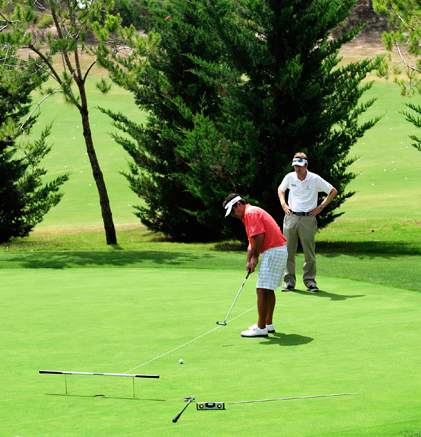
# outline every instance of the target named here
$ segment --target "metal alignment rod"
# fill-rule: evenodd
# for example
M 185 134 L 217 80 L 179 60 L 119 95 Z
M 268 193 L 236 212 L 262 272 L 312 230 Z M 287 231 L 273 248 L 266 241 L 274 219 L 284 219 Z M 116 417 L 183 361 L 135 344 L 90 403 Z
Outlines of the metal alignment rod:
M 226 404 L 242 404 L 246 403 L 265 402 L 275 401 L 290 400 L 303 399 L 316 398 L 327 397 L 344 396 L 357 395 L 357 393 L 343 393 L 339 394 L 333 394 L 315 395 L 309 396 L 291 397 L 281 398 L 269 399 L 253 400 L 234 402 L 229 402 Z
M 39 374 L 53 374 L 64 375 L 65 381 L 65 394 L 68 395 L 67 375 L 82 375 L 103 376 L 126 377 L 131 377 L 133 382 L 133 398 L 135 398 L 135 389 L 134 378 L 159 378 L 159 375 L 136 374 L 118 373 L 111 373 L 89 372 L 63 371 L 53 370 L 39 370 Z
M 128 377 L 139 378 L 159 378 L 159 375 L 137 374 L 115 373 L 110 373 L 88 372 L 65 371 L 49 370 L 39 370 L 40 375 L 41 374 L 52 374 L 75 375 L 83 375 L 106 376 Z

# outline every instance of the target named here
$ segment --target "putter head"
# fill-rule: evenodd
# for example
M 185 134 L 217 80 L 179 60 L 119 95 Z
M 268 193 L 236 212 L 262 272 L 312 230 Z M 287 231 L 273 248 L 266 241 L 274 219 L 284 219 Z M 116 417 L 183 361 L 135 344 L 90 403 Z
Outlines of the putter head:
M 224 326 L 228 325 L 227 324 L 226 322 L 221 322 L 217 321 L 216 324 Z
M 184 400 L 186 402 L 191 402 L 195 400 L 195 397 L 185 397 Z

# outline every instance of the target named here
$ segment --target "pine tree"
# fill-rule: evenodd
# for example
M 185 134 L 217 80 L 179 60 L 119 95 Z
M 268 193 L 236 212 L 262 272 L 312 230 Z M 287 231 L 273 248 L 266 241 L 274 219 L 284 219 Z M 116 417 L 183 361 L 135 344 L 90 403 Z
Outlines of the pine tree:
M 120 16 L 111 14 L 114 4 L 113 0 L 47 0 L 36 5 L 53 18 L 54 32 L 50 29 L 43 31 L 35 31 L 36 16 L 34 0 L 11 1 L 0 0 L 0 44 L 7 43 L 19 49 L 31 52 L 31 60 L 42 62 L 44 67 L 56 84 L 56 88 L 50 88 L 45 91 L 48 96 L 56 92 L 62 92 L 66 101 L 78 110 L 81 120 L 86 149 L 98 193 L 101 212 L 107 244 L 117 245 L 117 238 L 107 188 L 94 143 L 91 127 L 89 108 L 89 95 L 86 84 L 90 74 L 97 61 L 98 56 L 106 58 L 112 50 L 119 50 L 120 32 L 122 32 Z M 105 80 L 101 80 L 96 86 L 105 93 L 110 89 Z M 16 5 L 12 14 L 3 13 L 3 8 L 10 7 L 10 3 Z M 83 61 L 84 56 L 91 60 L 86 67 Z M 62 61 L 58 65 L 54 62 L 54 55 Z M 126 32 L 133 33 L 135 28 L 130 28 Z
M 208 0 L 169 0 L 157 16 L 156 32 L 160 35 L 156 52 L 143 62 L 139 61 L 135 69 L 125 65 L 128 75 L 115 73 L 115 78 L 135 93 L 138 105 L 149 112 L 146 126 L 139 126 L 120 115 L 113 115 L 116 124 L 135 139 L 117 138 L 134 159 L 127 176 L 134 191 L 147 202 L 145 207 L 139 207 L 139 217 L 149 228 L 177 238 L 201 240 L 220 238 L 233 232 L 243 233 L 239 226 L 223 218 L 221 202 L 229 192 L 238 192 L 270 212 L 280 222 L 283 216 L 277 195 L 277 187 L 286 173 L 291 171 L 291 158 L 296 151 L 306 152 L 309 157 L 311 169 L 333 184 L 340 191 L 326 213 L 319 217 L 319 226 L 323 227 L 340 215 L 336 210 L 352 193 L 345 190 L 354 175 L 346 169 L 354 161 L 349 156 L 350 148 L 377 120 L 359 123 L 359 116 L 372 105 L 373 99 L 361 104 L 360 98 L 371 87 L 371 83 L 361 83 L 378 62 L 369 60 L 342 66 L 338 54 L 340 47 L 353 38 L 359 29 L 336 40 L 329 38 L 332 31 L 347 15 L 356 1 L 324 0 L 222 0 L 215 2 Z
M 383 68 L 380 70 L 386 78 L 389 74 L 389 64 L 391 61 L 391 54 L 393 50 L 397 51 L 406 74 L 406 79 L 403 78 L 401 69 L 394 66 L 393 71 L 395 83 L 399 85 L 402 95 L 411 97 L 417 94 L 421 94 L 421 6 L 419 2 L 414 0 L 400 1 L 396 1 L 374 0 L 373 4 L 375 11 L 389 19 L 389 23 L 390 31 L 383 34 L 383 39 L 386 48 L 389 52 L 389 59 L 384 59 Z M 405 106 L 411 111 L 404 112 L 406 120 L 418 128 L 421 128 L 421 105 L 414 103 L 409 103 Z M 410 138 L 414 141 L 413 146 L 421 152 L 421 137 L 417 135 L 411 135 Z
M 153 6 L 153 3 L 158 0 L 115 0 L 113 10 L 115 14 L 119 14 L 122 19 L 122 25 L 128 27 L 132 25 L 137 29 L 145 30 L 149 30 L 152 24 L 152 18 L 150 10 Z M 159 0 L 164 1 L 166 0 Z
M 28 133 L 38 117 L 30 115 L 31 92 L 47 79 L 47 75 L 35 64 L 28 68 L 11 56 L 11 47 L 4 46 L 3 49 L 7 49 L 10 62 L 0 68 L 0 100 L 2 104 L 2 110 L 0 114 L 0 243 L 8 242 L 12 237 L 25 237 L 41 221 L 50 208 L 58 204 L 62 195 L 59 191 L 59 187 L 69 178 L 67 174 L 62 175 L 45 184 L 42 178 L 47 174 L 46 170 L 40 166 L 41 161 L 51 149 L 46 142 L 49 132 L 49 127 L 45 128 L 38 140 L 28 143 L 21 140 L 23 132 L 22 124 L 25 124 L 25 132 Z M 1 51 L 0 54 L 3 58 L 7 55 Z
M 211 61 L 217 61 L 220 56 L 219 40 L 215 37 L 214 32 L 201 22 L 204 17 L 200 2 L 179 0 L 166 2 L 164 9 L 155 9 L 155 30 L 160 36 L 155 40 L 152 33 L 149 37 L 147 59 L 138 58 L 139 53 L 144 54 L 143 41 L 135 40 L 141 47 L 136 47 L 131 58 L 115 56 L 116 65 L 102 59 L 102 65 L 109 69 L 111 77 L 119 84 L 133 92 L 138 106 L 149 114 L 145 125 L 140 125 L 128 119 L 122 114 L 114 114 L 110 111 L 106 111 L 114 120 L 116 125 L 133 138 L 132 142 L 125 136 L 115 136 L 115 138 L 133 158 L 130 171 L 125 173 L 132 189 L 147 204 L 136 207 L 138 216 L 149 229 L 161 232 L 178 240 L 191 240 L 214 239 L 219 231 L 212 226 L 201 223 L 188 211 L 196 211 L 204 208 L 204 202 L 187 191 L 183 178 L 189 168 L 185 160 L 177 150 L 183 140 L 182 129 L 190 129 L 194 126 L 190 115 L 203 109 L 206 113 L 218 112 L 219 91 L 212 86 L 207 86 L 201 78 L 191 71 L 196 64 L 186 55 L 193 53 Z M 202 106 L 205 99 L 206 107 Z

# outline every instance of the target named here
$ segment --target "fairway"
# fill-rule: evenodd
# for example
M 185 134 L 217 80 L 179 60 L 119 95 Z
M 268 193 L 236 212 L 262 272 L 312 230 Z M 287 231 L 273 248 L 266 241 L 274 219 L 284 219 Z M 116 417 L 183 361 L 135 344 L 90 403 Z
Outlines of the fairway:
M 377 116 L 382 117 L 378 123 L 363 136 L 351 150 L 350 155 L 358 159 L 351 167 L 358 177 L 348 187 L 357 193 L 345 202 L 343 209 L 346 213 L 346 219 L 359 219 L 368 215 L 371 219 L 381 220 L 399 217 L 406 220 L 421 220 L 421 205 L 418 200 L 421 195 L 421 190 L 419 169 L 421 165 L 421 153 L 412 146 L 412 140 L 408 137 L 413 134 L 420 135 L 416 128 L 405 120 L 403 113 L 408 111 L 407 103 L 418 104 L 417 98 L 412 99 L 400 96 L 398 87 L 392 83 L 376 82 L 370 92 L 364 97 L 376 97 L 376 101 L 370 109 L 362 116 L 361 121 L 366 121 Z
M 421 354 L 419 345 L 421 297 L 419 293 L 362 282 L 325 277 L 318 278 L 322 292 L 317 294 L 301 291 L 286 293 L 277 292 L 276 333 L 267 339 L 240 338 L 240 331 L 255 322 L 255 276 L 250 277 L 225 327 L 216 325 L 215 321 L 224 317 L 243 279 L 242 271 L 159 268 L 98 268 L 2 270 L 2 298 L 3 316 L 0 321 L 2 338 L 0 421 L 2 436 L 79 437 L 120 436 L 233 436 L 255 436 L 261 433 L 290 436 L 410 436 L 420 432 L 421 382 L 418 376 Z M 194 402 L 175 424 L 171 421 L 185 405 L 184 397 L 195 396 L 197 402 L 232 402 L 337 393 L 358 393 L 351 396 L 226 405 L 226 411 L 196 411 Z M 64 375 L 38 375 L 40 369 L 95 372 L 159 374 L 160 379 L 139 379 L 135 381 L 136 399 L 132 397 L 131 378 L 106 378 L 75 375 L 67 376 L 68 392 L 65 396 Z
M 37 138 L 45 125 L 52 123 L 52 132 L 47 142 L 52 145 L 52 151 L 48 154 L 43 163 L 49 170 L 47 177 L 52 178 L 66 172 L 70 173 L 70 179 L 63 187 L 64 196 L 58 207 L 51 209 L 39 228 L 53 227 L 69 229 L 84 227 L 96 227 L 102 224 L 98 195 L 84 141 L 80 115 L 76 108 L 65 103 L 62 94 L 53 95 L 42 104 L 40 117 L 30 136 Z M 144 118 L 144 114 L 135 106 L 132 96 L 127 92 L 115 86 L 105 96 L 96 89 L 97 77 L 87 81 L 87 91 L 89 96 L 91 128 L 96 152 L 106 183 L 115 222 L 120 225 L 137 222 L 132 205 L 137 204 L 138 198 L 130 189 L 121 171 L 127 171 L 127 162 L 130 156 L 111 138 L 111 133 L 117 133 L 108 116 L 100 112 L 99 107 L 123 113 L 140 123 Z M 36 95 L 33 101 L 38 101 Z
M 366 219 L 377 225 L 389 220 L 420 222 L 421 218 L 421 176 L 419 172 L 421 155 L 411 144 L 410 134 L 416 133 L 416 129 L 404 119 L 405 103 L 417 101 L 400 96 L 398 87 L 392 83 L 376 82 L 371 90 L 363 95 L 366 99 L 375 97 L 377 101 L 361 118 L 361 122 L 379 116 L 381 120 L 361 138 L 351 150 L 350 156 L 359 158 L 350 168 L 357 176 L 346 189 L 357 193 L 342 205 L 339 211 L 345 213 L 329 229 L 329 233 L 337 228 L 345 227 L 352 223 L 362 223 L 368 226 Z M 53 145 L 52 152 L 44 159 L 44 164 L 49 170 L 48 177 L 55 177 L 65 172 L 70 172 L 70 179 L 62 188 L 64 195 L 58 206 L 51 209 L 42 222 L 36 227 L 35 231 L 52 232 L 58 230 L 101 228 L 102 222 L 97 192 L 83 141 L 80 117 L 75 109 L 65 104 L 61 95 L 54 95 L 43 104 L 39 121 L 32 134 L 36 138 L 46 124 L 53 123 L 52 132 L 48 142 Z M 133 206 L 143 203 L 129 188 L 127 180 L 121 175 L 121 171 L 127 171 L 129 156 L 109 134 L 118 132 L 111 124 L 110 118 L 99 111 L 98 106 L 122 112 L 140 124 L 146 117 L 135 105 L 131 95 L 115 86 L 104 96 L 95 88 L 96 78 L 87 82 L 90 100 L 90 112 L 94 141 L 109 193 L 114 220 L 117 227 L 137 225 L 139 221 L 135 216 Z

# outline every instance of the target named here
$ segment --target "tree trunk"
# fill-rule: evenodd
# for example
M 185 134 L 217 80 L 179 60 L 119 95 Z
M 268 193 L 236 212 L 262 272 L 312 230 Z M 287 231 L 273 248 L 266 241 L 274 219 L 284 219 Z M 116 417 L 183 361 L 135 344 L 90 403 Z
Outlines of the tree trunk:
M 81 108 L 79 109 L 82 117 L 83 133 L 88 154 L 94 178 L 97 188 L 99 196 L 102 216 L 106 235 L 106 242 L 110 245 L 117 245 L 117 240 L 115 228 L 113 221 L 111 209 L 108 195 L 103 174 L 100 167 L 93 143 L 86 97 L 83 92 L 81 92 L 82 102 Z

